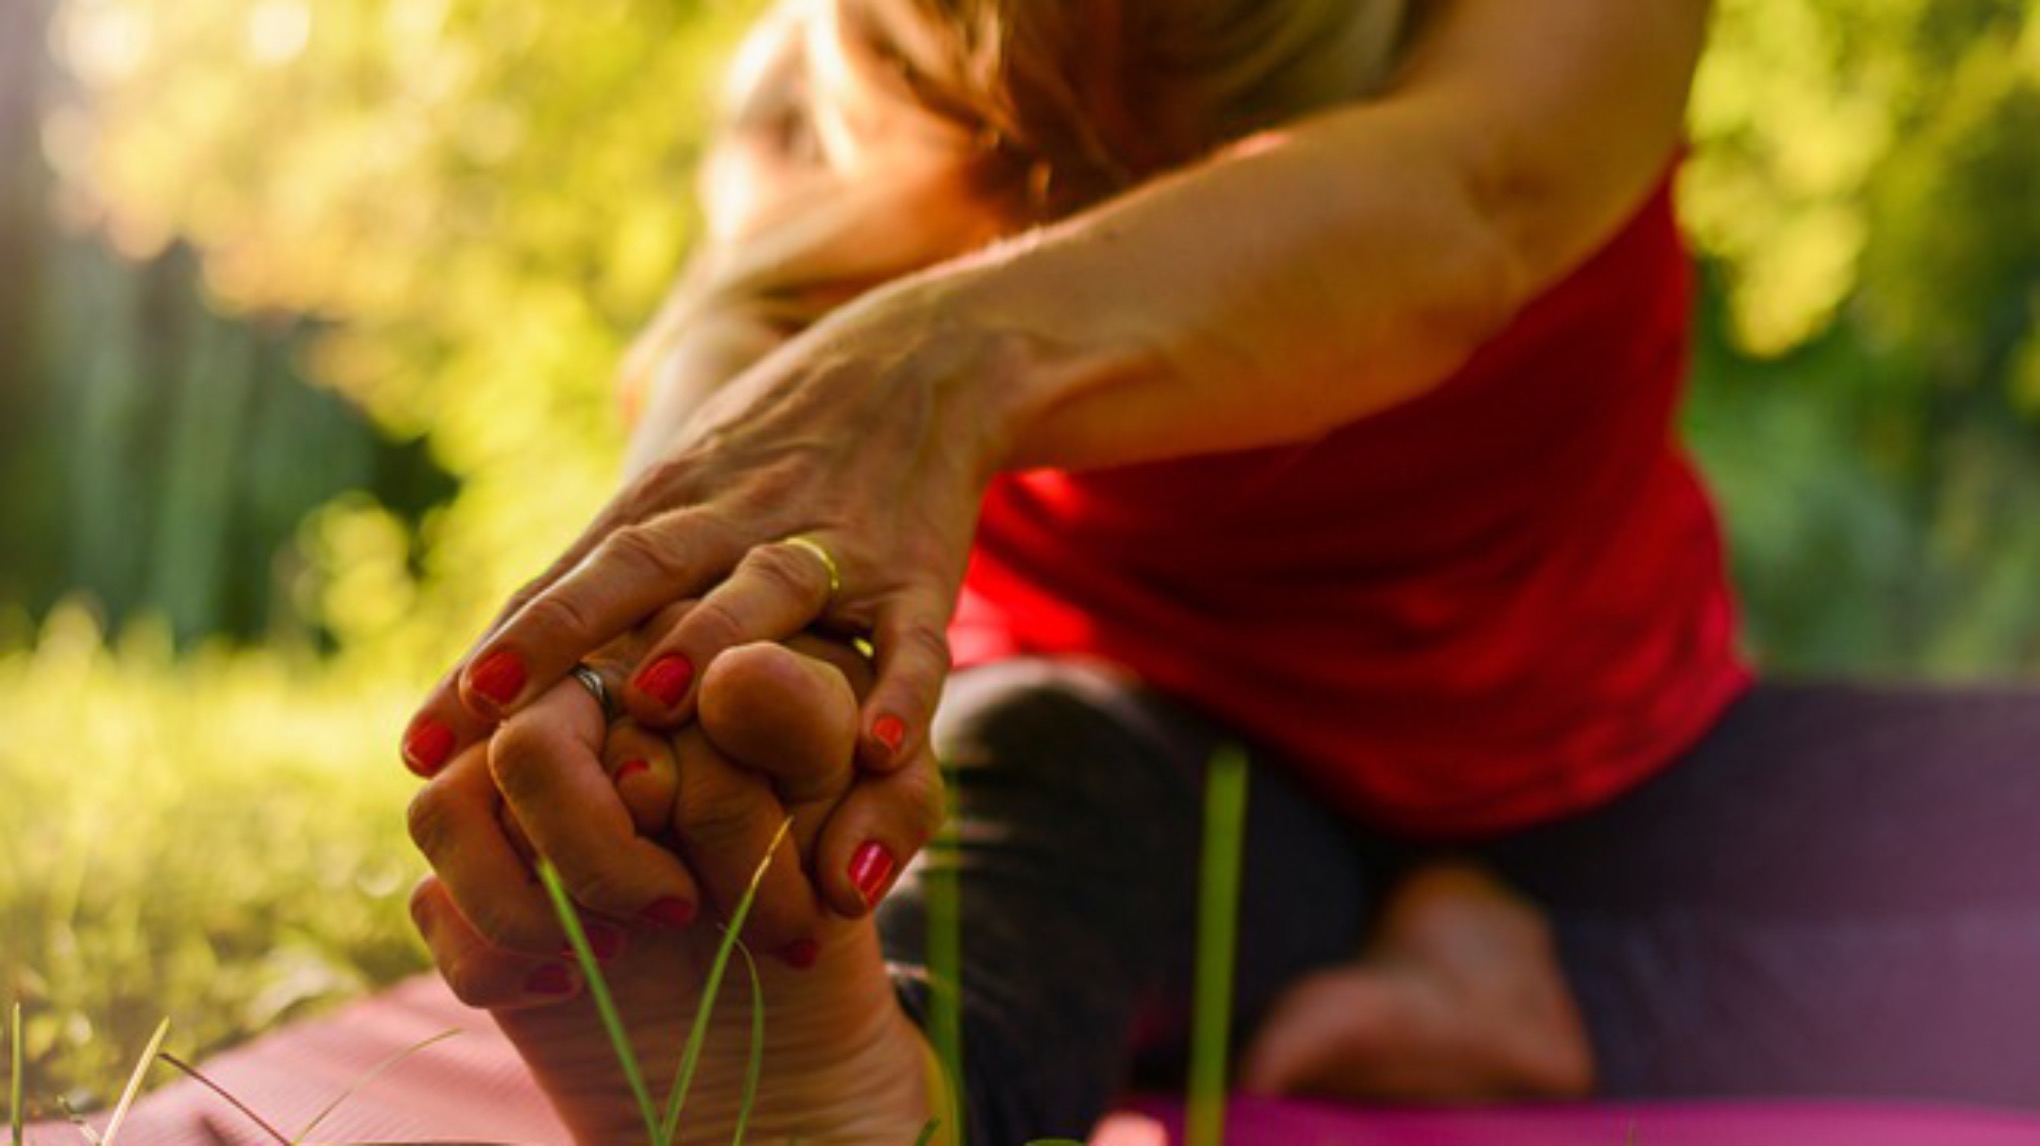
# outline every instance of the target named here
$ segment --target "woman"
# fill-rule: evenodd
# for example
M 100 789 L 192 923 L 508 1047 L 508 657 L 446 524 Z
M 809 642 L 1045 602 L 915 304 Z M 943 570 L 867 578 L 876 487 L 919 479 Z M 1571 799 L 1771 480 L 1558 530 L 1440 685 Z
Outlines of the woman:
M 2000 1046 L 2040 1016 L 2029 974 L 2040 901 L 2020 811 L 2040 804 L 2016 747 L 2040 722 L 2022 697 L 1874 695 L 1751 683 L 1737 657 L 1713 514 L 1669 432 L 1685 355 L 1687 275 L 1666 192 L 1705 14 L 1703 0 L 1437 0 L 1431 3 L 806 0 L 769 16 L 740 61 L 737 108 L 708 166 L 709 242 L 638 358 L 643 413 L 625 489 L 433 694 L 406 734 L 406 760 L 429 776 L 413 825 L 440 876 L 418 895 L 418 918 L 455 989 L 497 1012 L 583 1140 L 617 1141 L 635 1118 L 585 1007 L 539 1005 L 579 990 L 518 854 L 528 835 L 590 909 L 647 1047 L 675 1047 L 689 1000 L 668 985 L 714 936 L 692 922 L 704 897 L 726 911 L 782 816 L 796 821 L 747 938 L 768 951 L 770 1131 L 904 1142 L 943 1100 L 913 1021 L 926 1008 L 916 884 L 887 889 L 933 828 L 936 698 L 962 829 L 968 1105 L 981 1142 L 1084 1130 L 1144 1035 L 1167 1035 L 1169 989 L 1187 955 L 1197 768 L 1216 742 L 1238 737 L 1256 753 L 1239 1013 L 1255 1023 L 1245 1081 L 1263 1089 L 1422 1098 L 1787 1089 L 2030 1098 L 2031 1061 Z M 589 660 L 633 719 L 612 728 L 569 672 Z M 736 1091 L 735 1060 L 711 1066 L 702 1130 L 712 1137 Z M 871 681 L 860 658 L 814 634 L 869 638 Z

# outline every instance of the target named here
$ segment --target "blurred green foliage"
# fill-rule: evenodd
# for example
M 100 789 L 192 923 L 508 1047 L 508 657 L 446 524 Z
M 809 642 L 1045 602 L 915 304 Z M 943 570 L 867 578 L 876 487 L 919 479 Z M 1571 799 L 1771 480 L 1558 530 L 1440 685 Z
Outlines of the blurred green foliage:
M 2040 393 L 2040 9 L 2022 0 L 1723 0 L 1693 109 L 1695 149 L 1683 190 L 1684 212 L 1711 269 L 1688 433 L 1724 504 L 1753 644 L 1765 665 L 1784 670 L 1948 677 L 2032 672 L 2040 653 Z
M 653 307 L 689 242 L 691 175 L 721 57 L 759 0 L 35 0 L 4 15 L 47 14 L 49 35 L 0 41 L 0 469 L 9 489 L 0 521 L 0 623 L 0 992 L 28 998 L 36 1093 L 110 1084 L 161 1013 L 207 1044 L 423 965 L 400 912 L 402 886 L 416 870 L 396 814 L 409 788 L 391 748 L 407 701 L 512 588 L 554 554 L 604 497 L 621 437 L 609 383 L 620 347 Z M 2031 672 L 2040 661 L 2040 11 L 2019 0 L 1723 0 L 1696 99 L 1682 206 L 1707 263 L 1689 436 L 1724 501 L 1755 650 L 1777 669 L 1942 676 Z M 45 610 L 64 584 L 86 586 L 129 636 L 107 644 L 79 609 Z
M 45 150 L 59 180 L 60 207 L 133 257 L 151 257 L 177 239 L 203 250 L 205 286 L 216 306 L 238 313 L 311 315 L 323 324 L 304 350 L 312 379 L 345 395 L 394 438 L 423 437 L 433 460 L 461 484 L 418 533 L 375 499 L 347 498 L 308 518 L 298 542 L 309 568 L 301 603 L 350 650 L 443 652 L 486 620 L 486 610 L 551 556 L 598 504 L 613 472 L 620 425 L 607 395 L 617 349 L 662 293 L 688 235 L 690 174 L 722 54 L 746 12 L 730 5 L 522 0 L 382 0 L 316 5 L 289 0 L 233 0 L 171 5 L 142 0 L 74 0 L 55 9 L 51 38 L 76 85 L 45 117 Z M 218 448 L 248 448 L 250 440 L 223 432 Z M 394 528 L 411 541 L 386 544 Z

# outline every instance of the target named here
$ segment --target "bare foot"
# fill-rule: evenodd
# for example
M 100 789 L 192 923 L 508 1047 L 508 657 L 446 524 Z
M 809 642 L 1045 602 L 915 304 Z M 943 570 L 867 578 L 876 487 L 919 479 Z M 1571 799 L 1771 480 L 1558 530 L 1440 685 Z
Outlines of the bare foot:
M 1472 866 L 1450 865 L 1425 869 L 1410 877 L 1390 901 L 1374 941 L 1358 962 L 1306 976 L 1279 998 L 1243 1060 L 1240 1084 L 1252 1092 L 1408 1102 L 1448 1102 L 1584 1096 L 1593 1085 L 1592 1053 L 1580 1018 L 1558 966 L 1548 928 L 1533 907 Z
M 756 965 L 765 1006 L 763 1076 L 746 1136 L 750 1142 L 902 1145 L 914 1142 L 942 1099 L 926 1041 L 897 1004 L 870 918 L 847 920 L 831 916 L 813 941 L 812 957 L 760 954 Z M 645 1140 L 644 1125 L 586 992 L 561 1004 L 498 1012 L 496 1016 L 581 1144 L 609 1146 Z M 742 744 L 749 753 L 788 754 L 791 760 L 850 759 L 857 733 L 855 702 L 810 690 L 833 688 L 828 679 L 772 660 L 800 655 L 778 648 L 750 655 L 754 671 L 723 671 L 702 686 L 747 691 L 744 703 L 720 704 L 703 695 L 704 730 L 721 746 Z M 641 1058 L 655 1103 L 662 1102 L 677 1065 L 720 934 L 706 921 L 680 933 L 641 927 L 603 970 Z M 732 1139 L 750 1050 L 750 993 L 742 960 L 733 958 L 681 1122 L 682 1143 L 727 1143 Z M 770 728 L 720 729 L 709 726 L 718 712 L 770 716 Z M 735 762 L 768 773 L 784 771 L 788 760 L 751 758 Z

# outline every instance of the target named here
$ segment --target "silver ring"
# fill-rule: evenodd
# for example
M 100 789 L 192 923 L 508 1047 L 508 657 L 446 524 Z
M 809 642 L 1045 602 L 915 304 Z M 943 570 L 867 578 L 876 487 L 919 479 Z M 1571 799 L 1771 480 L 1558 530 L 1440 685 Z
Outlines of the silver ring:
M 570 675 L 586 689 L 597 703 L 606 723 L 613 723 L 619 714 L 616 702 L 601 675 L 585 662 L 578 662 L 570 670 Z

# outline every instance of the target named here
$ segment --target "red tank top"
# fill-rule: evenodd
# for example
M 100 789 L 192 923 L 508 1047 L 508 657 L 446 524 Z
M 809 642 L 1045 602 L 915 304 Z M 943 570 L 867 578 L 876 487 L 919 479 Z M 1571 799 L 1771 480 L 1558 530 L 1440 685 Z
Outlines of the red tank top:
M 1644 779 L 1693 742 L 1749 680 L 1735 650 L 1734 617 L 1715 515 L 1671 428 L 1687 367 L 1690 268 L 1665 185 L 1599 253 L 1529 306 L 1447 382 L 1418 398 L 1303 444 L 1081 473 L 1038 471 L 998 478 L 988 493 L 952 637 L 959 665 L 1024 654 L 1081 655 L 1111 661 L 1257 741 L 1346 814 L 1400 834 L 1440 838 L 1484 835 L 1587 809 Z

